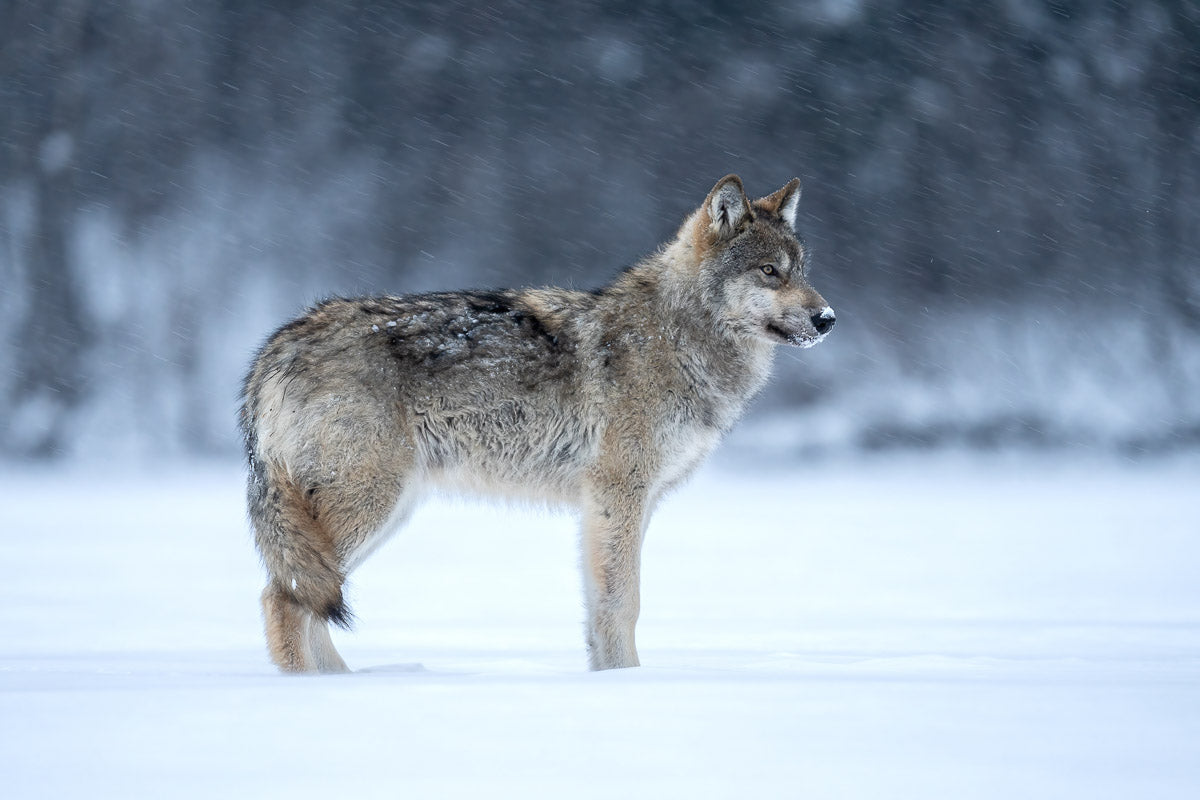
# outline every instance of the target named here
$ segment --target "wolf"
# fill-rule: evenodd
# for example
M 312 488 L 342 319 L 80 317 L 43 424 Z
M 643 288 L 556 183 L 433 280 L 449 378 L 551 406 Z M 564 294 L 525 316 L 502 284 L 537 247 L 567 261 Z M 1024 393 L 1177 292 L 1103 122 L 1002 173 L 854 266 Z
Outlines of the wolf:
M 801 181 L 794 179 L 772 194 L 750 202 L 738 175 L 721 178 L 670 241 L 596 291 L 537 288 L 326 300 L 277 330 L 260 349 L 244 382 L 240 420 L 249 467 L 248 510 L 256 544 L 269 575 L 262 602 L 269 656 L 286 672 L 336 672 L 348 670 L 330 639 L 329 623 L 348 628 L 352 619 L 342 592 L 346 577 L 407 520 L 417 503 L 433 489 L 532 499 L 575 509 L 580 517 L 588 661 L 594 670 L 638 666 L 634 627 L 639 615 L 640 552 L 649 519 L 660 499 L 694 472 L 766 382 L 777 344 L 811 347 L 830 333 L 836 314 L 808 281 L 809 253 L 795 229 Z

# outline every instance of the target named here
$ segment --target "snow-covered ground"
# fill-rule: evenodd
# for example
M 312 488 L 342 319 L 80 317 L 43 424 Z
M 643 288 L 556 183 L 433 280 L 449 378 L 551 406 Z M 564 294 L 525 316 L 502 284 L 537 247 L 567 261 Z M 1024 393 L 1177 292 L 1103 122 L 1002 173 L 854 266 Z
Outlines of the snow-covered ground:
M 359 627 L 334 638 L 354 675 L 285 678 L 267 664 L 256 604 L 262 578 L 243 517 L 240 474 L 235 466 L 175 468 L 148 475 L 7 470 L 0 478 L 0 790 L 3 797 L 956 798 L 1192 798 L 1200 796 L 1200 470 L 1194 461 L 1070 464 L 1015 458 L 982 461 L 942 457 L 784 467 L 712 466 L 660 508 L 645 546 L 640 670 L 585 672 L 573 520 L 537 511 L 453 502 L 427 504 L 401 534 L 353 576 L 349 594 Z

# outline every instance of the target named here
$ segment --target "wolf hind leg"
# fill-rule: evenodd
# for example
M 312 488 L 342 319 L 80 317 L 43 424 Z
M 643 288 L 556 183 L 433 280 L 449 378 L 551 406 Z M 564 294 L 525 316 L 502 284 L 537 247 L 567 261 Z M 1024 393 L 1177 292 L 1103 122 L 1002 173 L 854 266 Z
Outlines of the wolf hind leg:
M 334 647 L 329 632 L 327 623 L 298 602 L 273 579 L 261 595 L 268 648 L 273 661 L 282 671 L 300 673 L 324 673 L 347 672 L 348 668 Z
M 308 618 L 308 640 L 312 657 L 317 671 L 323 673 L 341 673 L 350 671 L 346 664 L 334 646 L 330 634 L 330 629 L 328 624 L 311 613 Z
M 269 652 L 273 661 L 285 672 L 333 673 L 350 671 L 333 644 L 327 620 L 340 621 L 300 601 L 274 577 L 261 595 Z M 339 582 L 339 598 L 342 577 L 359 565 L 410 516 L 414 503 L 410 498 L 399 498 L 389 515 L 383 510 L 387 504 L 364 503 L 362 498 L 351 500 L 326 490 L 319 514 L 323 518 L 335 544 L 330 559 Z M 341 622 L 350 619 L 343 602 Z
M 336 472 L 349 477 L 336 481 L 321 481 L 309 475 L 289 475 L 280 470 L 267 471 L 265 486 L 252 492 L 251 511 L 259 546 L 271 577 L 262 600 L 270 658 L 285 672 L 340 672 L 348 669 L 332 643 L 327 621 L 348 628 L 352 618 L 343 598 L 344 577 L 394 530 L 396 517 L 404 518 L 412 503 L 402 505 L 401 483 L 407 475 L 407 464 L 394 463 L 353 470 L 340 464 Z

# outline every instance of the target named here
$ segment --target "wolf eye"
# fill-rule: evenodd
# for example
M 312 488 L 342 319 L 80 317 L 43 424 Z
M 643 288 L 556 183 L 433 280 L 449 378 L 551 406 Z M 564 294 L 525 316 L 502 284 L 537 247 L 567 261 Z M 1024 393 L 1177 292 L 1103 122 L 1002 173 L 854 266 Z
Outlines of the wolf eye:
M 776 267 L 772 264 L 765 264 L 760 267 L 761 272 L 765 275 L 771 276 L 776 274 Z

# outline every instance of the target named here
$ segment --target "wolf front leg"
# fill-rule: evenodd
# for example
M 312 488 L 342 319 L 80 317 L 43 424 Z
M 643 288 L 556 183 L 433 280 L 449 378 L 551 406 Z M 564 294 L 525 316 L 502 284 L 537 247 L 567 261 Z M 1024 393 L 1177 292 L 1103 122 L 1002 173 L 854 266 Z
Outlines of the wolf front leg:
M 640 556 L 646 520 L 644 496 L 637 489 L 617 482 L 602 482 L 593 486 L 584 508 L 582 537 L 584 576 L 587 610 L 586 634 L 590 669 L 599 670 L 639 666 L 635 642 L 635 628 L 640 609 Z

